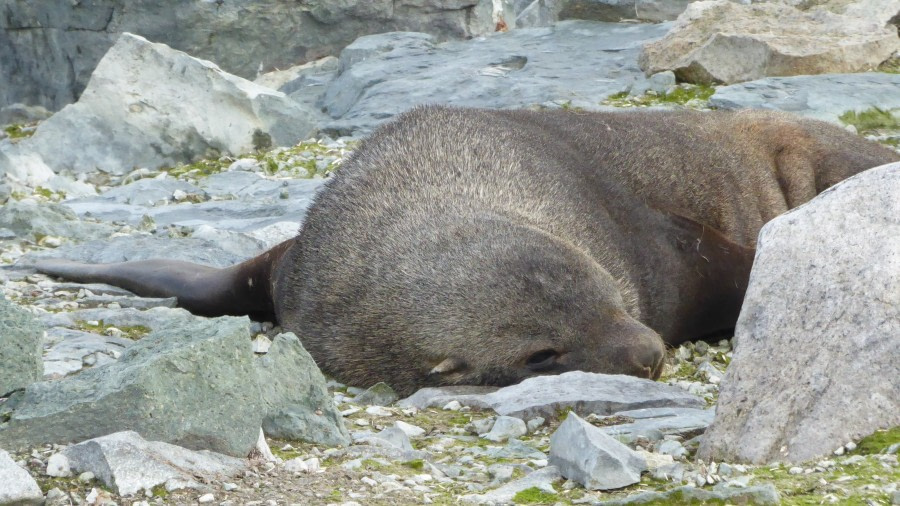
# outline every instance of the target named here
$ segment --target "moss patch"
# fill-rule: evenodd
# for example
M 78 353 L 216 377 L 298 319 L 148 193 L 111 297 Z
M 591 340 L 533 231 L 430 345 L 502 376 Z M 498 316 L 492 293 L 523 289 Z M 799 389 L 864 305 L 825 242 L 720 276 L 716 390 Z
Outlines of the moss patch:
M 900 469 L 883 464 L 874 456 L 856 457 L 856 461 L 845 458 L 836 460 L 836 465 L 824 471 L 791 475 L 788 466 L 762 467 L 749 471 L 754 477 L 754 483 L 773 483 L 781 496 L 782 504 L 787 506 L 796 505 L 809 506 L 822 504 L 824 496 L 829 495 L 836 499 L 835 504 L 849 505 L 890 504 L 890 497 L 884 488 L 900 479 Z
M 12 139 L 19 139 L 29 137 L 34 134 L 35 128 L 31 127 L 21 124 L 13 124 L 7 126 L 3 129 L 7 136 Z
M 861 440 L 858 444 L 856 450 L 852 453 L 862 454 L 864 455 L 881 453 L 893 444 L 900 444 L 900 426 L 889 429 L 877 431 Z
M 79 320 L 75 324 L 75 328 L 81 331 L 104 335 L 111 335 L 115 333 L 110 331 L 110 329 L 117 329 L 122 332 L 121 337 L 133 340 L 141 339 L 149 333 L 151 329 L 145 326 L 117 326 L 105 324 L 103 320 L 99 320 L 95 325 L 95 323 Z
M 517 504 L 552 504 L 556 503 L 559 495 L 551 494 L 536 487 L 532 487 L 518 492 L 513 498 L 513 502 Z
M 646 94 L 638 96 L 629 96 L 629 92 L 622 92 L 611 96 L 602 102 L 602 104 L 617 107 L 646 107 L 656 105 L 679 105 L 683 106 L 690 105 L 689 102 L 697 103 L 705 105 L 716 90 L 712 86 L 706 85 L 697 85 L 681 84 L 669 93 L 660 95 L 651 91 Z
M 859 134 L 865 135 L 875 133 L 886 130 L 900 130 L 900 120 L 895 116 L 891 110 L 884 110 L 874 107 L 861 112 L 853 111 L 847 111 L 838 118 L 845 124 L 854 126 Z

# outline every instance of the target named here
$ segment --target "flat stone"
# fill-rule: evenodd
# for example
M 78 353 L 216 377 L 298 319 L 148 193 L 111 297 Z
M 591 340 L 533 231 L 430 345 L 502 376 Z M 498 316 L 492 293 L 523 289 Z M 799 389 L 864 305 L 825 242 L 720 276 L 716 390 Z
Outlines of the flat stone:
M 675 408 L 648 408 L 619 412 L 614 415 L 627 417 L 635 419 L 634 423 L 629 423 L 604 427 L 601 429 L 607 434 L 623 442 L 629 443 L 640 437 L 646 438 L 652 441 L 658 441 L 666 435 L 676 435 L 689 439 L 702 433 L 712 423 L 715 413 L 713 409 Z
M 206 451 L 193 451 L 163 442 L 147 441 L 134 431 L 125 431 L 93 439 L 68 447 L 63 453 L 68 459 L 75 473 L 90 472 L 114 492 L 121 495 L 130 495 L 152 490 L 156 486 L 162 485 L 169 491 L 185 488 L 202 488 L 201 483 L 213 480 L 222 480 L 233 476 L 247 468 L 246 460 Z
M 552 485 L 556 481 L 560 479 L 561 475 L 559 470 L 555 467 L 551 465 L 535 471 L 521 478 L 512 481 L 496 489 L 483 494 L 475 494 L 465 495 L 461 497 L 462 501 L 467 503 L 486 504 L 509 504 L 518 492 L 532 488 L 538 488 L 546 492 L 555 494 L 556 492 Z
M 43 328 L 30 313 L 17 305 L 8 301 L 0 293 L 0 398 L 13 391 L 21 389 L 40 379 L 42 374 L 42 352 Z
M 518 384 L 499 389 L 450 387 L 422 389 L 410 397 L 399 402 L 399 406 L 423 409 L 429 407 L 439 407 L 453 400 L 475 408 L 492 409 L 501 415 L 507 415 L 527 420 L 538 416 L 548 419 L 555 419 L 560 411 L 571 410 L 583 416 L 590 414 L 609 415 L 622 411 L 654 407 L 693 408 L 705 408 L 705 401 L 679 388 L 645 379 L 622 375 L 610 375 L 573 371 L 558 375 L 548 375 L 529 378 Z
M 276 336 L 266 354 L 257 356 L 254 362 L 265 413 L 262 423 L 263 431 L 271 437 L 298 440 L 331 446 L 348 445 L 350 440 L 341 415 L 327 390 L 325 379 L 312 358 L 293 333 L 284 333 Z
M 895 91 L 900 87 L 900 74 L 867 72 L 851 74 L 828 74 L 822 75 L 766 78 L 717 88 L 710 100 L 710 105 L 719 109 L 768 109 L 785 111 L 811 118 L 842 124 L 838 117 L 849 111 L 861 112 L 876 107 L 885 111 L 900 109 L 900 94 Z
M 516 438 L 527 434 L 527 428 L 525 423 L 522 419 L 508 416 L 499 416 L 495 421 L 490 431 L 482 436 L 485 439 L 496 442 L 501 442 L 511 438 Z
M 40 505 L 44 503 L 44 497 L 37 483 L 27 471 L 16 464 L 6 451 L 0 450 L 0 505 Z
M 774 486 L 770 484 L 766 484 L 743 488 L 735 488 L 717 487 L 713 490 L 709 490 L 691 486 L 682 486 L 663 492 L 644 492 L 632 495 L 624 499 L 601 501 L 595 504 L 614 506 L 620 506 L 651 503 L 665 504 L 674 503 L 714 503 L 718 502 L 731 504 L 775 505 L 780 504 L 780 497 Z
M 213 319 L 196 318 L 186 323 L 158 328 L 125 350 L 118 361 L 57 381 L 34 383 L 26 388 L 8 422 L 0 426 L 0 444 L 14 448 L 47 443 L 71 443 L 116 432 L 123 427 L 129 427 L 151 438 L 194 449 L 207 449 L 244 458 L 255 445 L 262 419 L 265 415 L 249 343 L 249 320 L 245 318 L 222 317 Z
M 109 336 L 103 336 L 91 333 L 62 328 L 53 328 L 48 331 L 48 337 L 55 341 L 44 355 L 43 370 L 43 377 L 47 379 L 55 379 L 83 369 L 86 357 L 98 354 L 109 356 L 109 362 L 116 359 L 135 342 L 128 339 Z
M 621 488 L 639 482 L 641 472 L 647 470 L 647 463 L 641 456 L 573 413 L 569 413 L 565 420 L 550 438 L 550 464 L 556 466 L 564 477 L 576 481 L 589 490 L 605 490 Z
M 715 419 L 703 438 L 698 454 L 704 459 L 731 462 L 769 463 L 773 461 L 799 463 L 826 456 L 849 441 L 856 441 L 878 429 L 900 426 L 900 377 L 897 373 L 897 337 L 900 333 L 900 213 L 900 162 L 871 169 L 837 184 L 808 203 L 766 224 L 760 233 L 755 261 L 741 315 L 736 325 L 733 358 L 721 386 Z

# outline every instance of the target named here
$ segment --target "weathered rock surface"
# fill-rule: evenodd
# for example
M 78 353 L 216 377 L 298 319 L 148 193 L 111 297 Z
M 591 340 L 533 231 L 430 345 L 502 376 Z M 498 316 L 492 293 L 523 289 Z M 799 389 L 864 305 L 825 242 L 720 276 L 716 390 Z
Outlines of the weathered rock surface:
M 71 469 L 77 474 L 89 471 L 114 492 L 121 495 L 128 495 L 150 490 L 161 484 L 169 491 L 185 488 L 198 488 L 212 480 L 222 480 L 240 472 L 247 467 L 246 460 L 206 451 L 193 451 L 163 442 L 147 441 L 136 432 L 124 431 L 93 439 L 69 447 L 62 453 L 68 458 Z
M 109 237 L 113 230 L 111 225 L 81 221 L 70 209 L 58 204 L 39 204 L 29 201 L 14 201 L 0 207 L 0 228 L 6 228 L 14 232 L 18 237 L 27 238 L 34 241 L 44 236 L 52 236 L 63 237 L 79 241 Z
M 43 378 L 48 379 L 57 379 L 82 370 L 86 365 L 99 366 L 115 361 L 129 347 L 133 344 L 133 341 L 119 337 L 105 336 L 57 327 L 47 331 L 49 348 L 43 359 Z
M 260 393 L 249 343 L 249 321 L 245 318 L 224 317 L 212 319 L 196 319 L 183 325 L 157 329 L 124 351 L 120 359 L 103 367 L 90 369 L 61 381 L 40 382 L 30 385 L 21 397 L 8 423 L 0 426 L 0 445 L 13 448 L 50 442 L 69 443 L 110 434 L 127 427 L 149 438 L 195 449 L 206 449 L 235 456 L 246 456 L 256 443 L 264 412 L 260 405 Z
M 633 418 L 634 422 L 603 427 L 605 433 L 621 441 L 631 442 L 640 437 L 653 441 L 661 440 L 665 435 L 676 435 L 688 440 L 702 433 L 712 423 L 714 416 L 714 410 L 710 409 L 676 408 L 648 408 L 642 409 L 618 412 L 614 416 Z
M 678 19 L 670 32 L 661 40 L 645 45 L 639 61 L 641 67 L 649 74 L 672 69 L 682 81 L 698 83 L 732 83 L 768 77 L 832 73 L 855 72 L 875 68 L 900 48 L 896 27 L 886 23 L 897 11 L 896 2 L 860 1 L 856 9 L 847 8 L 841 15 L 818 5 L 807 11 L 779 2 L 769 2 L 746 4 L 722 0 L 692 2 Z M 893 14 L 888 15 L 890 4 L 894 4 Z
M 599 428 L 585 421 L 573 413 L 569 414 L 550 439 L 550 464 L 556 466 L 564 477 L 576 481 L 589 490 L 605 490 L 621 488 L 639 482 L 641 473 L 648 468 L 645 459 L 613 438 L 607 435 Z
M 780 504 L 780 497 L 774 486 L 770 484 L 765 484 L 747 487 L 716 487 L 712 490 L 689 486 L 678 487 L 664 492 L 642 492 L 623 499 L 601 501 L 595 504 L 611 506 L 618 506 L 635 505 L 651 503 L 656 504 L 729 504 L 766 505 L 775 505 Z
M 20 102 L 40 105 L 56 110 L 78 98 L 98 62 L 122 32 L 136 33 L 196 56 L 214 61 L 227 71 L 252 80 L 260 70 L 283 68 L 337 52 L 360 35 L 400 30 L 426 31 L 440 38 L 466 38 L 493 32 L 492 0 L 460 0 L 445 2 L 419 0 L 399 2 L 365 0 L 286 2 L 259 2 L 247 0 L 230 0 L 226 2 L 188 2 L 168 0 L 135 4 L 126 0 L 102 0 L 93 2 L 50 4 L 39 2 L 4 2 L 0 17 L 0 106 Z
M 543 26 L 549 26 L 560 20 L 573 19 L 614 22 L 626 20 L 635 20 L 657 22 L 675 20 L 693 0 L 526 0 L 516 2 L 516 28 Z
M 55 172 L 68 171 L 76 174 L 98 170 L 114 174 L 124 174 L 136 167 L 156 168 L 208 157 L 213 153 L 237 154 L 268 147 L 291 145 L 313 132 L 312 114 L 282 94 L 221 71 L 216 65 L 125 32 L 101 61 L 79 101 L 40 124 L 33 136 L 18 143 L 20 153 L 34 152 Z M 74 131 L 80 132 L 77 139 L 70 134 Z M 17 164 L 17 157 L 6 163 Z
M 762 230 L 745 302 L 736 328 L 734 357 L 723 381 L 715 419 L 702 440 L 699 454 L 706 459 L 760 463 L 776 461 L 799 462 L 830 454 L 834 449 L 879 429 L 900 425 L 900 376 L 896 359 L 900 332 L 900 202 L 900 162 L 867 171 L 833 187 L 809 203 L 768 223 Z
M 867 72 L 855 74 L 830 74 L 826 75 L 767 78 L 718 88 L 710 99 L 710 105 L 720 109 L 740 109 L 747 108 L 780 110 L 839 124 L 839 116 L 848 111 L 863 111 L 876 107 L 883 110 L 900 109 L 900 74 Z
M 265 433 L 271 437 L 306 441 L 330 446 L 347 445 L 350 439 L 342 418 L 325 386 L 325 379 L 309 353 L 303 348 L 298 338 L 292 333 L 278 334 L 267 353 L 255 359 L 257 378 L 265 410 L 262 426 Z
M 0 505 L 39 505 L 44 503 L 43 495 L 37 483 L 26 470 L 18 466 L 10 457 L 6 451 L 0 450 Z
M 463 502 L 481 504 L 509 504 L 518 492 L 532 488 L 537 488 L 547 493 L 555 494 L 556 492 L 552 485 L 554 481 L 557 481 L 561 476 L 560 471 L 554 466 L 547 466 L 484 494 L 473 494 L 464 496 L 461 498 Z
M 40 379 L 43 371 L 42 358 L 42 347 L 43 329 L 41 325 L 35 321 L 31 314 L 7 300 L 0 293 L 0 398 L 15 390 L 21 389 Z
M 520 383 L 487 393 L 485 387 L 465 388 L 456 387 L 426 388 L 399 402 L 400 406 L 414 406 L 420 409 L 443 406 L 454 399 L 465 405 L 485 409 L 492 409 L 501 415 L 513 416 L 527 420 L 538 416 L 550 419 L 555 418 L 561 410 L 571 409 L 584 416 L 590 414 L 609 415 L 622 411 L 652 407 L 699 408 L 705 406 L 705 401 L 679 388 L 645 379 L 621 375 L 610 375 L 573 371 L 559 375 L 531 377 Z
M 450 103 L 456 106 L 499 108 L 522 108 L 551 102 L 595 109 L 609 95 L 628 90 L 633 82 L 646 79 L 635 63 L 641 44 L 662 36 L 667 31 L 668 25 L 630 25 L 566 20 L 548 28 L 519 29 L 487 38 L 442 43 L 422 34 L 394 33 L 363 37 L 347 47 L 341 55 L 341 73 L 326 89 L 319 104 L 334 121 L 326 124 L 323 129 L 332 134 L 363 134 L 395 115 L 415 105 L 430 103 Z

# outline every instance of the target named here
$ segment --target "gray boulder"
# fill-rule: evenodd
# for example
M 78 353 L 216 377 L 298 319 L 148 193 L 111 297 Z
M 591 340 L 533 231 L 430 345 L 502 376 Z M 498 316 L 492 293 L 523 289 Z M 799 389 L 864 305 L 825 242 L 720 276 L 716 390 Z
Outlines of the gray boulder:
M 866 72 L 854 74 L 829 74 L 823 75 L 767 78 L 718 88 L 710 99 L 710 105 L 720 109 L 769 109 L 786 111 L 808 117 L 840 124 L 839 117 L 847 111 L 863 111 L 876 107 L 883 110 L 900 109 L 900 74 Z
M 360 135 L 369 132 L 379 124 L 415 105 L 431 103 L 444 103 L 459 106 L 494 108 L 522 108 L 545 104 L 558 107 L 563 104 L 594 109 L 609 95 L 628 90 L 633 83 L 646 79 L 635 63 L 641 45 L 664 35 L 668 25 L 633 25 L 579 21 L 566 21 L 547 28 L 519 29 L 482 39 L 441 43 L 421 34 L 393 33 L 361 38 L 341 52 L 341 74 L 326 88 L 319 105 L 334 120 L 324 126 L 324 131 L 334 135 Z
M 205 451 L 193 451 L 163 442 L 146 441 L 136 432 L 124 431 L 89 440 L 66 448 L 62 454 L 68 459 L 71 470 L 78 474 L 89 471 L 115 493 L 121 495 L 132 495 L 142 491 L 150 491 L 161 484 L 168 491 L 186 488 L 201 488 L 211 480 L 222 480 L 235 475 L 247 468 L 247 460 Z
M 0 398 L 13 391 L 24 388 L 42 377 L 42 343 L 43 329 L 41 325 L 35 321 L 31 314 L 7 300 L 0 293 Z
M 293 333 L 277 334 L 267 353 L 255 359 L 256 374 L 265 413 L 261 426 L 267 435 L 278 438 L 304 440 L 313 443 L 332 446 L 349 444 L 350 439 L 342 418 L 325 386 L 326 381 L 310 355 L 302 346 L 298 338 Z
M 614 22 L 626 20 L 635 20 L 657 22 L 675 20 L 693 0 L 528 0 L 516 2 L 517 10 L 516 27 L 549 26 L 560 20 L 573 19 Z
M 760 233 L 751 279 L 735 333 L 734 357 L 723 380 L 714 422 L 703 437 L 699 452 L 702 458 L 723 461 L 743 461 L 757 464 L 778 461 L 801 462 L 830 454 L 833 450 L 882 428 L 900 426 L 900 377 L 897 366 L 897 349 L 900 332 L 900 212 L 900 162 L 868 170 L 833 187 L 806 204 L 768 223 Z
M 598 428 L 583 420 L 574 413 L 570 413 L 565 420 L 550 438 L 550 464 L 556 466 L 564 477 L 579 483 L 589 490 L 605 490 L 621 488 L 639 482 L 641 473 L 647 469 L 647 463 L 642 457 Z
M 649 74 L 672 69 L 682 81 L 698 83 L 732 83 L 774 76 L 853 72 L 874 69 L 900 48 L 896 27 L 886 24 L 897 12 L 896 4 L 891 11 L 891 2 L 863 0 L 854 3 L 854 8 L 847 7 L 848 1 L 834 3 L 845 8 L 840 13 L 827 10 L 830 5 L 812 7 L 807 11 L 781 2 L 739 3 L 726 0 L 713 0 L 691 3 L 668 34 L 660 40 L 645 45 L 639 60 L 640 66 Z
M 511 504 L 513 499 L 518 492 L 533 488 L 537 488 L 547 493 L 557 493 L 553 487 L 553 483 L 561 478 L 560 470 L 551 465 L 530 473 L 523 477 L 512 481 L 496 489 L 490 491 L 484 494 L 475 494 L 465 495 L 461 497 L 462 502 L 480 504 Z
M 482 436 L 485 439 L 496 442 L 502 442 L 508 439 L 521 437 L 527 434 L 527 428 L 525 423 L 522 419 L 508 416 L 499 416 L 495 421 L 490 431 Z
M 126 174 L 136 167 L 157 168 L 209 157 L 221 153 L 238 154 L 269 147 L 290 145 L 312 134 L 311 113 L 281 94 L 220 70 L 216 65 L 126 32 L 101 60 L 79 101 L 41 123 L 33 136 L 18 143 L 19 151 L 35 153 L 55 172 L 69 171 L 75 174 L 100 170 L 113 174 Z
M 560 411 L 571 410 L 583 416 L 590 414 L 609 415 L 622 411 L 654 407 L 699 408 L 706 406 L 703 400 L 676 387 L 645 379 L 622 375 L 609 375 L 576 371 L 571 371 L 563 374 L 532 377 L 519 383 L 490 392 L 490 388 L 461 389 L 457 387 L 426 388 L 399 402 L 399 406 L 412 406 L 422 409 L 429 407 L 442 406 L 453 400 L 477 408 L 492 409 L 500 415 L 507 415 L 527 420 L 537 417 L 555 419 Z M 490 393 L 468 393 L 485 391 Z
M 41 2 L 6 2 L 0 20 L 0 106 L 18 102 L 41 105 L 55 111 L 78 98 L 98 62 L 123 32 L 135 33 L 205 59 L 213 60 L 229 72 L 252 80 L 259 72 L 285 68 L 330 54 L 335 54 L 360 35 L 400 30 L 426 31 L 442 39 L 460 39 L 494 32 L 492 0 L 456 0 L 449 2 L 410 0 L 401 2 L 362 0 L 283 2 L 263 2 L 243 0 L 188 2 L 173 0 L 134 3 L 126 0 L 103 0 L 91 2 L 52 4 Z
M 249 320 L 245 318 L 223 317 L 212 319 L 193 319 L 187 323 L 157 329 L 125 350 L 118 361 L 57 381 L 34 383 L 26 388 L 8 422 L 0 426 L 0 445 L 16 448 L 43 443 L 70 443 L 114 433 L 126 427 L 150 438 L 194 449 L 207 449 L 234 456 L 246 456 L 256 443 L 265 411 L 261 409 L 260 392 L 249 342 Z
M 6 451 L 0 450 L 0 505 L 19 505 L 23 506 L 43 504 L 44 500 L 43 495 L 38 485 L 29 473 L 14 462 Z
M 48 379 L 57 379 L 80 371 L 87 365 L 100 366 L 115 360 L 129 347 L 133 344 L 133 341 L 119 337 L 105 336 L 63 328 L 57 327 L 47 331 L 48 341 L 53 341 L 43 359 L 43 378 Z

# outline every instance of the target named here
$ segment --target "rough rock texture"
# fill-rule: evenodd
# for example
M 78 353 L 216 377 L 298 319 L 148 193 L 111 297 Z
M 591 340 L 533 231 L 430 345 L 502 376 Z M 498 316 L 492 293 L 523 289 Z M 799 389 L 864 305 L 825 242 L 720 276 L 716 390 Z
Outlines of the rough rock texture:
M 663 492 L 643 492 L 621 499 L 606 501 L 601 501 L 594 504 L 610 506 L 620 506 L 646 504 L 733 504 L 774 505 L 780 504 L 780 496 L 772 483 L 747 487 L 715 487 L 712 491 L 692 486 L 682 486 Z
M 582 415 L 592 414 L 610 415 L 620 411 L 654 407 L 669 407 L 702 408 L 705 402 L 679 388 L 645 379 L 621 375 L 610 375 L 573 371 L 558 375 L 540 376 L 529 378 L 518 384 L 502 388 L 491 393 L 469 393 L 474 392 L 485 392 L 484 388 L 469 389 L 456 387 L 432 388 L 421 389 L 412 396 L 399 402 L 401 406 L 414 406 L 420 409 L 444 405 L 453 400 L 469 406 L 492 409 L 501 415 L 513 416 L 527 420 L 537 417 L 555 418 L 561 410 L 571 409 Z
M 67 171 L 78 173 L 99 170 L 115 174 L 127 173 L 136 167 L 156 168 L 207 157 L 212 153 L 242 153 L 265 147 L 290 145 L 313 132 L 311 113 L 282 94 L 221 71 L 216 65 L 125 32 L 98 65 L 79 101 L 40 124 L 34 135 L 18 144 L 20 153 L 35 152 L 54 172 Z M 8 163 L 19 163 L 13 157 Z
M 39 505 L 44 503 L 43 495 L 37 483 L 26 470 L 18 466 L 10 457 L 6 451 L 0 450 L 0 505 Z
M 604 432 L 620 441 L 630 442 L 642 437 L 650 441 L 657 441 L 668 435 L 677 435 L 686 440 L 701 434 L 714 419 L 714 410 L 710 409 L 675 408 L 648 408 L 642 409 L 618 412 L 614 416 L 633 418 L 634 422 L 603 427 Z
M 391 33 L 360 38 L 341 52 L 341 73 L 326 89 L 319 102 L 324 112 L 335 120 L 324 125 L 324 131 L 333 134 L 365 134 L 379 124 L 414 105 L 433 103 L 448 103 L 458 106 L 498 108 L 522 108 L 550 102 L 594 109 L 609 95 L 628 90 L 634 82 L 645 79 L 635 60 L 642 44 L 666 34 L 667 25 L 632 25 L 576 21 L 566 21 L 549 28 L 519 29 L 487 38 L 440 43 L 423 34 Z
M 565 420 L 553 434 L 550 439 L 550 464 L 558 467 L 563 476 L 579 483 L 589 490 L 605 490 L 621 488 L 639 482 L 641 473 L 647 469 L 646 461 L 639 455 L 615 439 L 607 435 L 599 428 L 583 420 L 574 413 L 570 413 Z
M 347 445 L 350 441 L 349 435 L 343 424 L 343 420 L 325 386 L 325 379 L 312 358 L 293 333 L 285 333 L 275 337 L 268 352 L 255 360 L 258 381 L 265 409 L 262 425 L 264 432 L 271 437 L 306 441 L 330 446 Z
M 699 454 L 706 459 L 760 463 L 776 461 L 800 462 L 826 455 L 849 441 L 856 440 L 878 429 L 900 425 L 900 378 L 897 355 L 900 332 L 900 210 L 900 162 L 864 172 L 831 188 L 809 203 L 770 222 L 762 230 L 745 302 L 736 328 L 734 357 L 723 381 L 715 420 L 703 438 Z
M 164 485 L 168 491 L 187 487 L 200 488 L 202 483 L 207 483 L 211 480 L 221 480 L 236 474 L 247 467 L 246 460 L 206 451 L 196 452 L 167 443 L 145 440 L 136 432 L 124 431 L 93 439 L 69 447 L 62 453 L 68 458 L 71 469 L 77 474 L 89 471 L 114 492 L 123 495 L 135 494 L 144 490 L 149 491 L 159 485 Z
M 43 328 L 27 311 L 8 301 L 0 293 L 0 398 L 15 390 L 23 388 L 40 379 L 43 371 L 42 356 L 42 344 Z
M 557 493 L 551 484 L 561 478 L 560 470 L 553 466 L 548 466 L 530 473 L 519 479 L 510 482 L 496 489 L 490 491 L 484 494 L 475 494 L 463 496 L 461 500 L 466 503 L 487 504 L 512 504 L 512 500 L 518 492 L 532 488 L 537 488 L 547 493 Z
M 114 230 L 110 225 L 80 221 L 76 214 L 64 206 L 57 204 L 39 204 L 27 201 L 8 202 L 0 208 L 0 228 L 6 228 L 14 232 L 18 237 L 27 238 L 35 241 L 44 236 L 56 236 L 81 241 L 108 237 Z
M 249 344 L 249 320 L 245 318 L 224 317 L 212 319 L 196 319 L 186 324 L 157 329 L 127 349 L 118 361 L 59 381 L 33 383 L 26 389 L 8 423 L 0 427 L 0 444 L 11 449 L 33 444 L 75 442 L 116 432 L 126 427 L 154 440 L 164 441 L 193 449 L 207 449 L 234 456 L 246 456 L 256 443 L 264 412 L 260 404 L 260 393 Z
M 49 348 L 43 358 L 43 379 L 56 379 L 82 370 L 88 361 L 92 366 L 99 366 L 114 361 L 122 352 L 133 344 L 131 340 L 118 337 L 106 336 L 75 330 L 56 327 L 48 330 L 46 344 Z
M 717 88 L 710 100 L 710 105 L 720 109 L 740 109 L 747 108 L 780 110 L 839 124 L 839 116 L 848 111 L 863 111 L 876 107 L 883 110 L 900 109 L 900 74 L 867 72 L 856 74 L 832 74 L 824 75 L 769 78 Z
M 170 0 L 137 3 L 126 0 L 97 0 L 90 2 L 64 2 L 60 3 L 9 1 L 0 2 L 0 106 L 18 102 L 42 105 L 55 111 L 78 98 L 97 63 L 122 32 L 136 33 L 205 59 L 214 61 L 227 71 L 250 79 L 258 72 L 287 67 L 337 52 L 360 35 L 399 30 L 426 31 L 442 39 L 463 38 L 489 33 L 495 29 L 492 0 L 456 0 L 448 2 L 409 0 L 398 2 L 383 0 L 361 0 L 285 2 L 262 2 L 254 0 L 205 1 L 189 2 Z
M 548 26 L 562 19 L 576 19 L 613 22 L 625 20 L 637 20 L 655 22 L 674 20 L 693 0 L 526 0 L 517 3 L 516 27 Z
M 856 72 L 875 68 L 900 48 L 896 27 L 887 23 L 891 2 L 868 0 L 857 2 L 866 8 L 846 9 L 841 15 L 819 7 L 806 11 L 778 2 L 754 3 L 745 5 L 725 0 L 693 2 L 678 19 L 674 27 L 663 39 L 646 45 L 639 59 L 640 66 L 649 74 L 671 69 L 683 81 L 698 83 L 732 83 L 772 76 L 784 76 L 829 73 Z

